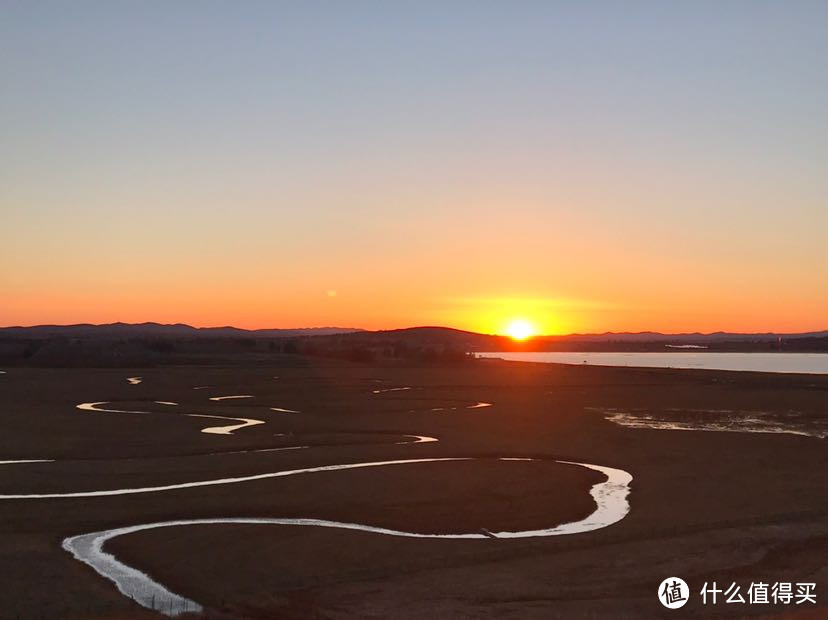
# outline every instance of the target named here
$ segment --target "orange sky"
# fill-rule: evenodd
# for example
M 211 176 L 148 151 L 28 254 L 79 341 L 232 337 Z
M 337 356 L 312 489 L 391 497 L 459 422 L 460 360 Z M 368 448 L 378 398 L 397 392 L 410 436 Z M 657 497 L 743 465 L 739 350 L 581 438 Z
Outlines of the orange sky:
M 393 196 L 382 192 L 373 200 L 297 231 L 282 229 L 280 211 L 251 199 L 253 206 L 245 209 L 200 208 L 199 218 L 183 218 L 173 212 L 176 200 L 164 199 L 152 209 L 112 209 L 103 218 L 96 206 L 83 207 L 45 220 L 17 216 L 4 231 L 0 324 L 99 322 L 183 322 L 199 326 L 232 324 L 241 327 L 351 326 L 371 329 L 436 324 L 486 332 L 502 332 L 509 319 L 529 318 L 541 333 L 624 331 L 806 331 L 826 328 L 828 304 L 823 243 L 819 213 L 813 222 L 772 219 L 756 222 L 748 234 L 732 237 L 731 226 L 683 234 L 673 221 L 638 218 L 631 227 L 625 211 L 605 211 L 600 196 L 593 196 L 594 206 L 577 213 L 552 189 L 546 195 L 527 197 L 518 191 L 482 196 L 466 191 L 437 196 L 424 192 L 391 211 L 381 206 Z M 711 210 L 703 219 L 719 222 L 726 216 Z M 679 221 L 691 215 L 674 212 L 672 218 Z M 359 216 L 350 224 L 346 215 Z
M 0 28 L 4 82 L 0 108 L 0 324 L 148 321 L 247 327 L 349 326 L 373 329 L 435 324 L 499 333 L 512 318 L 527 318 L 543 333 L 623 331 L 804 331 L 828 328 L 828 180 L 823 163 L 828 160 L 825 6 L 785 4 L 749 13 L 736 6 L 668 5 L 661 9 L 540 3 L 516 12 L 508 4 L 479 6 L 472 14 L 459 4 L 362 8 L 329 5 L 330 20 L 303 6 L 220 7 L 195 14 L 185 6 L 169 6 L 160 20 L 150 7 L 102 3 L 44 11 L 24 3 L 9 8 Z
M 804 331 L 826 328 L 819 318 L 828 316 L 828 293 L 812 284 L 806 271 L 794 279 L 796 257 L 763 265 L 761 270 L 747 267 L 723 272 L 715 254 L 703 262 L 684 262 L 681 243 L 675 255 L 664 251 L 656 256 L 626 252 L 619 244 L 603 247 L 598 238 L 592 250 L 580 249 L 564 239 L 548 248 L 549 236 L 523 234 L 514 246 L 469 239 L 453 243 L 431 237 L 429 245 L 416 243 L 395 253 L 383 248 L 341 250 L 352 254 L 345 260 L 339 252 L 330 266 L 327 255 L 306 255 L 286 264 L 283 254 L 269 260 L 272 250 L 255 232 L 247 232 L 249 244 L 216 242 L 226 253 L 188 255 L 180 249 L 121 249 L 117 236 L 74 249 L 61 263 L 55 255 L 40 268 L 4 274 L 4 290 L 15 292 L 0 310 L 2 324 L 98 322 L 184 322 L 199 326 L 230 324 L 246 328 L 338 325 L 380 329 L 435 324 L 498 334 L 512 318 L 528 318 L 540 333 L 623 331 Z

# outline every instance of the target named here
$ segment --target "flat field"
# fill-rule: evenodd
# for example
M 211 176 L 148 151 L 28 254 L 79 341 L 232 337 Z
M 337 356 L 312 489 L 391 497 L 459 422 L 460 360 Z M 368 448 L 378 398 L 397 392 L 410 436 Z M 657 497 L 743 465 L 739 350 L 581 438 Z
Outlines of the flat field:
M 430 535 L 535 530 L 586 519 L 597 507 L 590 491 L 605 475 L 561 460 L 617 468 L 630 473 L 629 514 L 615 524 L 588 532 L 547 537 L 454 539 L 408 538 L 356 530 L 288 525 L 214 524 L 151 529 L 110 540 L 104 549 L 178 594 L 201 604 L 209 618 L 612 618 L 776 615 L 812 619 L 828 613 L 828 440 L 806 435 L 628 428 L 606 420 L 606 411 L 633 410 L 652 416 L 681 409 L 699 416 L 744 412 L 796 416 L 797 424 L 824 425 L 828 410 L 828 376 L 581 367 L 482 360 L 454 366 L 381 366 L 284 356 L 258 364 L 124 369 L 37 369 L 8 367 L 0 377 L 0 461 L 47 459 L 51 462 L 0 464 L 0 495 L 51 494 L 170 486 L 320 466 L 416 459 L 464 457 L 468 460 L 395 464 L 108 496 L 0 499 L 0 618 L 159 618 L 121 594 L 116 586 L 61 548 L 63 538 L 117 527 L 181 519 L 240 518 L 313 518 Z M 735 581 L 745 591 L 751 582 L 816 582 L 817 605 L 703 605 L 697 590 L 713 580 L 725 588 Z M 691 599 L 680 613 L 664 609 L 655 596 L 660 581 L 675 575 L 691 585 Z M 80 403 L 107 403 L 93 406 L 133 414 L 77 409 Z M 264 423 L 223 431 L 248 419 Z

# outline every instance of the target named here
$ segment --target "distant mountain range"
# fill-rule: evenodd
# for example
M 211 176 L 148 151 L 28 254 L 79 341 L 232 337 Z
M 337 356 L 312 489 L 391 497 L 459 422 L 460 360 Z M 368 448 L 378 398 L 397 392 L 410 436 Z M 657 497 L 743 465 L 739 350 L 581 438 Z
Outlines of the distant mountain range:
M 150 322 L 135 324 L 117 322 L 108 324 L 93 324 L 14 326 L 0 328 L 0 336 L 45 337 L 64 336 L 87 337 L 145 337 L 149 336 L 186 337 L 233 337 L 288 338 L 316 336 L 333 336 L 350 334 L 365 340 L 409 339 L 444 344 L 452 344 L 464 342 L 479 344 L 498 342 L 509 339 L 503 336 L 479 333 L 438 326 L 415 327 L 391 330 L 370 331 L 357 328 L 335 327 L 318 327 L 283 329 L 279 328 L 249 330 L 231 326 L 209 327 L 194 327 L 183 323 L 165 324 Z M 639 343 L 698 344 L 722 342 L 776 342 L 780 339 L 785 340 L 808 338 L 828 338 L 828 330 L 812 332 L 794 333 L 734 333 L 728 332 L 667 334 L 658 332 L 615 332 L 538 336 L 530 340 L 534 345 L 572 342 L 591 343 Z
M 136 324 L 118 322 L 109 324 L 42 325 L 26 327 L 18 326 L 0 328 L 0 336 L 47 337 L 64 336 L 87 337 L 91 336 L 112 337 L 150 337 L 154 336 L 169 337 L 252 337 L 275 338 L 340 334 L 361 331 L 355 328 L 323 327 L 284 329 L 264 329 L 250 330 L 228 326 L 199 328 L 180 323 L 172 324 L 163 324 L 152 322 Z
M 801 333 L 759 333 L 665 334 L 654 332 L 630 333 L 574 334 L 563 336 L 542 336 L 519 342 L 505 336 L 483 334 L 443 327 L 430 326 L 380 331 L 333 327 L 246 330 L 229 326 L 198 328 L 184 324 L 143 323 L 139 324 L 114 323 L 102 325 L 82 324 L 0 328 L 0 365 L 23 365 L 57 367 L 140 367 L 162 364 L 225 363 L 267 363 L 282 355 L 337 357 L 358 362 L 385 360 L 425 363 L 462 361 L 468 353 L 518 351 L 535 352 L 554 351 L 587 352 L 676 352 L 702 350 L 714 352 L 791 352 L 828 353 L 828 331 Z
M 801 350 L 828 350 L 828 330 L 802 333 L 739 333 L 717 332 L 708 334 L 698 333 L 665 334 L 656 332 L 584 334 L 538 336 L 522 342 L 517 342 L 506 336 L 482 334 L 442 327 L 428 326 L 384 331 L 364 331 L 330 336 L 327 338 L 342 342 L 348 341 L 366 346 L 377 346 L 383 344 L 404 343 L 408 345 L 431 347 L 451 347 L 468 351 L 654 351 L 685 349 L 736 350 L 777 350 L 781 348 Z
M 299 339 L 308 343 L 313 350 L 339 350 L 361 348 L 379 349 L 398 348 L 467 351 L 675 351 L 701 349 L 713 351 L 828 351 L 828 330 L 802 333 L 780 333 L 766 332 L 754 334 L 729 332 L 668 334 L 656 332 L 585 334 L 570 334 L 563 336 L 538 336 L 523 342 L 517 342 L 506 336 L 483 334 L 444 327 L 429 326 L 377 331 L 343 327 L 313 327 L 290 329 L 243 329 L 236 327 L 195 327 L 181 323 L 169 325 L 158 323 L 113 323 L 98 325 L 84 323 L 77 325 L 39 325 L 31 327 L 0 327 L 0 338 L 8 342 L 21 341 L 55 342 L 66 338 L 88 342 L 120 340 L 218 342 L 230 340 L 272 342 Z
M 677 341 L 690 344 L 700 342 L 723 341 L 775 341 L 781 338 L 785 339 L 800 338 L 813 338 L 828 337 L 828 330 L 824 331 L 795 333 L 776 333 L 772 332 L 758 333 L 743 333 L 723 332 L 703 333 L 697 332 L 689 333 L 667 334 L 656 332 L 639 332 L 635 333 L 627 332 L 608 332 L 600 334 L 573 334 L 558 336 L 545 336 L 541 338 L 548 340 L 571 340 L 601 342 L 640 342 Z

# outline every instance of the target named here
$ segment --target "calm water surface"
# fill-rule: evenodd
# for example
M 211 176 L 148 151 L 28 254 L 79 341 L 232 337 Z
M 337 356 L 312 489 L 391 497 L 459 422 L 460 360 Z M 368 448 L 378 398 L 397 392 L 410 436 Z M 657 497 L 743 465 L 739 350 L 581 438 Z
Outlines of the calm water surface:
M 573 352 L 477 352 L 478 357 L 498 358 L 515 361 L 520 361 L 608 366 L 703 369 L 787 373 L 828 374 L 828 354 L 822 353 L 732 353 L 710 352 L 599 352 L 584 353 Z

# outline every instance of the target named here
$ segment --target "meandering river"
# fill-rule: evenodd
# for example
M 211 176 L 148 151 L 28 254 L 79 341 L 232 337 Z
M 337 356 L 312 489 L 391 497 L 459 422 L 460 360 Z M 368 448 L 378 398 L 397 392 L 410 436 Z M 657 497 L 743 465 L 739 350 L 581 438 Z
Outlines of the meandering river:
M 606 527 L 623 519 L 630 509 L 627 498 L 632 477 L 628 472 L 619 469 L 566 461 L 557 462 L 595 470 L 607 476 L 607 480 L 594 485 L 590 492 L 597 505 L 596 510 L 586 518 L 552 527 L 534 530 L 493 532 L 488 530 L 474 532 L 447 534 L 414 532 L 354 523 L 308 518 L 231 518 L 189 519 L 149 523 L 118 528 L 74 536 L 65 539 L 61 545 L 78 560 L 87 564 L 104 577 L 112 581 L 121 592 L 146 608 L 157 609 L 170 616 L 202 611 L 203 605 L 173 592 L 145 573 L 120 561 L 113 555 L 103 550 L 104 543 L 116 537 L 149 529 L 220 524 L 245 524 L 307 526 L 354 530 L 388 536 L 425 539 L 502 539 L 546 537 L 587 532 Z M 338 465 L 279 472 L 278 475 L 292 475 L 313 472 L 432 462 L 462 461 L 473 460 L 468 458 L 431 458 Z M 502 460 L 537 460 L 526 458 L 499 459 Z
M 492 532 L 487 529 L 462 533 L 416 532 L 355 523 L 309 518 L 259 518 L 219 517 L 203 519 L 182 519 L 132 525 L 67 537 L 62 544 L 64 549 L 115 584 L 118 590 L 144 607 L 170 616 L 202 611 L 203 607 L 197 602 L 175 593 L 140 570 L 126 564 L 103 549 L 104 543 L 113 538 L 148 529 L 223 524 L 246 524 L 308 526 L 360 531 L 380 535 L 425 539 L 467 539 L 472 540 L 546 537 L 582 533 L 606 527 L 623 519 L 629 511 L 628 497 L 632 475 L 621 469 L 581 462 L 518 456 L 495 458 L 506 465 L 510 461 L 536 461 L 541 460 L 598 471 L 607 479 L 593 485 L 590 491 L 597 508 L 585 519 L 534 530 Z M 370 468 L 409 466 L 427 463 L 442 463 L 449 467 L 452 462 L 486 460 L 473 456 L 425 457 L 348 463 L 272 471 L 235 477 L 220 477 L 170 484 L 160 483 L 146 486 L 45 493 L 14 493 L 0 494 L 0 500 L 28 500 L 111 497 L 245 483 L 259 480 Z M 221 416 L 210 414 L 182 413 L 186 416 L 228 420 L 239 424 L 202 428 L 201 433 L 228 434 L 246 427 L 265 424 L 265 420 Z M 112 408 L 108 401 L 80 403 L 76 408 L 82 411 L 112 414 L 135 414 L 146 416 L 156 412 Z M 418 444 L 437 442 L 437 437 L 400 433 L 404 440 L 392 444 Z M 245 450 L 214 454 L 242 454 L 250 452 L 276 452 L 284 450 L 311 449 L 309 445 L 296 445 L 261 449 Z M 23 459 L 11 461 L 0 461 L 0 465 L 24 467 L 28 464 L 59 464 L 51 459 Z M 212 401 L 254 398 L 251 394 L 208 398 Z M 481 401 L 464 407 L 475 409 L 489 407 L 493 404 Z M 404 387 L 371 391 L 376 394 L 412 389 Z M 176 401 L 152 401 L 163 406 L 177 407 Z M 286 408 L 270 407 L 275 412 L 300 413 Z

